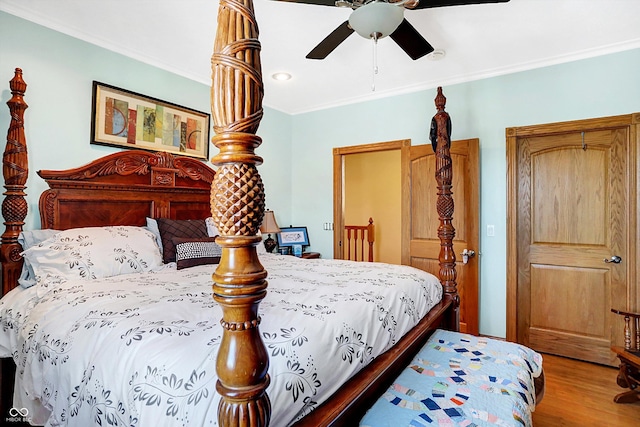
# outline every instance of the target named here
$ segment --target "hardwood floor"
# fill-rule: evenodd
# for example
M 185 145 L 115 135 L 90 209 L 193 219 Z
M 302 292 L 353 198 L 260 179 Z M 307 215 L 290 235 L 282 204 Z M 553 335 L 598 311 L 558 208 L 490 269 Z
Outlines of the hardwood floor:
M 543 363 L 546 379 L 546 388 L 545 395 L 541 403 L 537 406 L 533 416 L 534 427 L 559 427 L 563 426 L 598 427 L 640 427 L 640 402 L 629 404 L 615 404 L 612 397 L 624 390 L 616 384 L 617 369 L 547 354 L 543 354 Z

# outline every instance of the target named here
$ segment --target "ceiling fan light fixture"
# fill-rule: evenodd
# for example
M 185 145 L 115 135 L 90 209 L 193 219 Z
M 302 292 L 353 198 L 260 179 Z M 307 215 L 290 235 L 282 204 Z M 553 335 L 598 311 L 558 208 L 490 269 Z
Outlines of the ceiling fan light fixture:
M 350 16 L 349 21 L 349 25 L 361 36 L 368 39 L 373 37 L 377 34 L 378 39 L 388 36 L 395 31 L 404 19 L 404 8 L 394 4 L 376 1 L 357 8 Z

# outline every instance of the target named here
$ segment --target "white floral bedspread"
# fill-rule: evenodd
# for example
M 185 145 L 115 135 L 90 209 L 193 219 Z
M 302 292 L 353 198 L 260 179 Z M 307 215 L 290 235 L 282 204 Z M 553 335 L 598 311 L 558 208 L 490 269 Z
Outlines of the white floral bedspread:
M 17 385 L 21 392 L 16 394 L 15 407 L 28 409 L 31 421 L 38 424 L 87 427 L 91 425 L 148 426 L 217 426 L 218 395 L 215 390 L 215 359 L 221 338 L 221 309 L 212 299 L 211 276 L 215 266 L 208 265 L 178 271 L 174 269 L 101 279 L 90 282 L 71 282 L 39 299 L 34 288 L 13 290 L 0 301 L 0 357 L 12 357 L 17 365 Z M 271 384 L 268 391 L 273 407 L 272 426 L 284 426 L 310 411 L 334 392 L 342 383 L 391 346 L 440 300 L 443 290 L 435 277 L 417 269 L 393 265 L 330 260 L 306 260 L 289 256 L 261 255 L 261 261 L 269 273 L 268 295 L 260 305 L 261 322 L 260 331 L 269 352 Z

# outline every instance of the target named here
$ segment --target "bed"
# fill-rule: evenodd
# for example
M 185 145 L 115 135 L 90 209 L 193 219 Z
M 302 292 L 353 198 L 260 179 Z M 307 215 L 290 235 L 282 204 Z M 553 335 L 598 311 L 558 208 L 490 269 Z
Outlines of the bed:
M 2 374 L 4 415 L 11 407 L 19 418 L 26 407 L 33 421 L 68 422 L 75 417 L 103 424 L 154 425 L 197 425 L 202 422 L 227 426 L 298 425 L 343 425 L 357 421 L 438 327 L 457 330 L 459 301 L 456 286 L 451 172 L 444 96 L 439 88 L 433 124 L 437 163 L 439 234 L 441 241 L 439 281 L 430 291 L 425 284 L 434 278 L 414 268 L 395 266 L 383 274 L 378 264 L 363 263 L 327 274 L 322 260 L 300 260 L 293 257 L 261 254 L 262 238 L 258 232 L 264 213 L 264 189 L 256 166 L 263 161 L 254 151 L 262 143 L 256 133 L 262 114 L 262 87 L 257 27 L 251 2 L 221 1 L 213 58 L 212 109 L 216 135 L 212 141 L 220 151 L 212 160 L 215 171 L 198 160 L 161 153 L 122 151 L 70 170 L 46 170 L 37 172 L 50 188 L 41 195 L 39 205 L 42 229 L 60 230 L 29 248 L 22 247 L 30 230 L 23 230 L 26 213 L 25 188 L 28 172 L 24 119 L 26 85 L 18 68 L 11 84 L 11 122 L 2 163 L 6 190 L 2 211 L 6 226 L 0 249 L 3 279 L 3 345 L 18 366 L 4 358 Z M 88 285 L 77 278 L 53 281 L 50 285 L 22 287 L 24 254 L 60 247 L 77 237 L 96 236 L 96 241 L 126 240 L 132 252 L 148 254 L 151 230 L 147 219 L 204 222 L 208 234 L 174 246 L 213 241 L 220 249 L 218 263 L 185 267 L 189 280 L 170 279 L 159 286 L 172 291 L 157 297 L 150 285 L 180 272 L 153 254 L 139 270 L 125 274 L 100 274 Z M 341 332 L 328 333 L 322 325 L 328 344 L 345 344 L 339 352 L 341 370 L 317 362 L 324 358 L 305 351 L 309 341 L 290 325 L 309 324 L 287 316 L 288 328 L 274 321 L 277 308 L 289 315 L 336 317 Z M 303 298 L 322 284 L 318 277 L 353 275 L 348 282 L 365 281 L 366 276 L 399 276 L 414 284 L 415 297 L 405 292 L 399 308 L 390 308 L 385 301 L 399 298 L 384 295 L 389 284 L 367 282 L 363 288 L 332 283 L 340 289 L 324 290 L 311 302 Z M 380 332 L 365 332 L 353 327 L 350 315 L 333 314 L 330 303 L 348 301 L 350 309 L 356 300 L 372 300 L 375 314 L 367 323 L 384 325 Z M 95 335 L 101 328 L 119 342 L 121 359 L 134 361 L 115 376 L 105 368 L 115 357 L 81 351 L 83 343 L 100 349 L 113 346 Z M 88 360 L 80 372 L 62 371 L 73 351 Z M 171 314 L 194 311 L 184 307 L 164 311 L 160 302 L 202 307 L 193 319 Z M 139 344 L 157 340 L 161 349 L 150 356 L 138 352 Z M 198 359 L 179 368 L 157 358 L 168 354 L 169 360 Z M 85 311 L 62 326 L 73 305 L 83 306 Z M 150 311 L 142 328 L 126 322 L 140 318 L 139 311 Z M 207 343 L 208 352 L 194 350 L 193 340 Z M 17 380 L 13 403 L 9 398 L 14 369 Z M 349 261 L 327 260 L 330 269 Z M 116 389 L 131 386 L 136 390 L 119 395 Z M 311 279 L 298 276 L 315 270 L 318 275 Z M 194 392 L 199 381 L 207 382 L 207 388 Z M 161 415 L 146 417 L 149 407 Z M 35 366 L 37 360 L 46 362 L 47 369 Z M 304 382 L 290 380 L 296 371 Z M 39 309 L 44 318 L 30 318 Z M 18 327 L 30 324 L 30 334 Z M 63 408 L 63 399 L 76 403 Z M 130 270 L 136 263 L 125 257 Z M 154 388 L 164 390 L 164 394 L 150 392 Z M 357 367 L 349 372 L 342 364 Z M 54 329 L 43 329 L 48 321 Z

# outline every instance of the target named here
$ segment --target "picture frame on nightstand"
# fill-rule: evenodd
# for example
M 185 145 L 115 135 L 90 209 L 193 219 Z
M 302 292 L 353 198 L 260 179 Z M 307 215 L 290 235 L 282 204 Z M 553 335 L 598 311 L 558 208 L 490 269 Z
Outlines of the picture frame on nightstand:
M 306 226 L 301 226 L 299 227 L 280 227 L 280 233 L 277 234 L 278 246 L 279 247 L 287 246 L 292 247 L 295 245 L 301 245 L 303 248 L 310 245 L 309 240 L 307 228 Z

